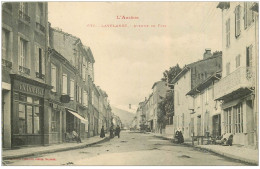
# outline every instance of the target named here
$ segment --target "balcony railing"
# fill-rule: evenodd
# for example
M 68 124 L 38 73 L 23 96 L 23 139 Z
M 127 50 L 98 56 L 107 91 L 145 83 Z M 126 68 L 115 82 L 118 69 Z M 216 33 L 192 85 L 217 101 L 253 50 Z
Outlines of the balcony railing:
M 44 80 L 45 79 L 45 75 L 41 73 L 37 72 L 36 73 L 36 77 L 41 79 Z
M 22 66 L 19 66 L 19 72 L 29 75 L 30 75 L 30 69 L 27 68 Z
M 9 60 L 2 59 L 2 66 L 5 67 L 10 68 L 11 70 L 12 66 L 12 62 L 8 61 Z
M 30 23 L 30 16 L 29 18 L 28 14 L 25 13 L 20 10 L 19 11 L 19 18 L 24 20 L 29 23 Z
M 36 28 L 42 32 L 45 33 L 45 27 L 41 24 L 37 22 L 36 23 Z
M 251 88 L 255 86 L 254 81 L 255 83 L 255 78 L 254 67 L 240 67 L 228 75 L 223 78 L 215 85 L 214 90 L 215 99 L 218 99 L 228 94 L 241 88 Z

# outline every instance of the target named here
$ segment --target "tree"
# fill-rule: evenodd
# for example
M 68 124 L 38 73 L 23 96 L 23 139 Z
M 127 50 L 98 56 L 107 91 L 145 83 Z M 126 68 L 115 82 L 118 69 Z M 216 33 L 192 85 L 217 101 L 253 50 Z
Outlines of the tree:
M 166 124 L 171 124 L 172 117 L 174 116 L 174 93 L 173 89 L 174 89 L 173 85 L 168 84 L 171 89 L 172 90 L 168 90 L 166 94 L 166 97 L 162 99 L 158 106 L 157 121 L 159 125 L 160 131 L 161 133 L 162 131 L 162 129 L 165 128 Z M 162 81 L 165 81 L 169 83 L 180 73 L 182 69 L 180 68 L 178 64 L 177 65 L 169 68 L 169 70 L 164 71 Z
M 163 78 L 160 80 L 165 81 L 167 81 L 165 82 L 171 83 L 172 80 L 180 73 L 182 69 L 180 68 L 178 64 L 177 65 L 169 68 L 169 70 L 165 70 L 163 73 Z M 172 85 L 168 85 L 172 88 L 170 89 L 173 89 L 173 86 Z

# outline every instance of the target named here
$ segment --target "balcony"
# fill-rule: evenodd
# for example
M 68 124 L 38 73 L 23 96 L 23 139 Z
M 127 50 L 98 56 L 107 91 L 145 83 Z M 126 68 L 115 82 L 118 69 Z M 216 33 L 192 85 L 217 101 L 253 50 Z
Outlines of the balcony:
M 45 27 L 41 24 L 37 22 L 36 23 L 36 29 L 40 30 L 42 33 L 45 33 Z
M 2 66 L 5 67 L 12 69 L 12 62 L 8 61 L 9 60 L 2 59 Z
M 27 68 L 22 66 L 19 66 L 19 72 L 29 75 L 30 75 L 30 69 Z
M 45 75 L 41 73 L 37 72 L 36 73 L 36 77 L 41 79 L 44 80 L 45 79 Z
M 218 82 L 216 84 L 214 87 L 215 100 L 222 100 L 233 99 L 241 97 L 251 92 L 251 89 L 255 87 L 255 78 L 254 67 L 240 67 L 233 72 L 231 73 L 227 76 L 223 78 Z
M 28 14 L 26 14 L 20 10 L 19 11 L 19 19 L 21 19 L 29 23 L 30 23 L 30 16 L 29 18 Z

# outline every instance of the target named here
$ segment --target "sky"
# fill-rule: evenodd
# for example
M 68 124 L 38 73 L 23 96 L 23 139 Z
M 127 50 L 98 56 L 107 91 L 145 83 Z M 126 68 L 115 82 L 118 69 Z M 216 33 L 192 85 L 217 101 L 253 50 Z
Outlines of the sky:
M 210 48 L 213 52 L 222 48 L 222 25 L 221 10 L 216 8 L 218 2 L 49 2 L 49 8 L 48 17 L 52 27 L 58 27 L 64 31 L 80 38 L 83 43 L 91 48 L 95 61 L 94 67 L 95 75 L 95 84 L 107 92 L 111 104 L 122 109 L 129 110 L 128 105 L 132 105 L 131 113 L 137 108 L 138 104 L 151 94 L 153 84 L 161 79 L 164 71 L 177 64 L 182 67 L 187 64 L 197 61 L 203 58 L 203 54 L 206 48 Z M 117 16 L 134 17 L 138 17 L 138 19 L 117 19 Z M 104 27 L 111 24 L 117 25 L 127 24 L 127 27 Z M 134 27 L 134 25 L 147 25 L 150 27 Z M 165 25 L 165 27 L 157 26 L 159 25 Z

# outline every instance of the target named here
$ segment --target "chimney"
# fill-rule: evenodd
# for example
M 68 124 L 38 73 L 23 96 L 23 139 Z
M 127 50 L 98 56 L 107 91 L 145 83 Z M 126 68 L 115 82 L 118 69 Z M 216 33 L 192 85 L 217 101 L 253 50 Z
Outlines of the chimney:
M 203 54 L 203 59 L 206 59 L 212 56 L 211 49 L 210 48 L 206 48 L 205 51 L 204 56 Z

